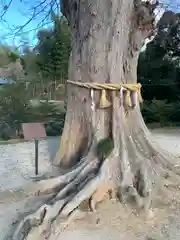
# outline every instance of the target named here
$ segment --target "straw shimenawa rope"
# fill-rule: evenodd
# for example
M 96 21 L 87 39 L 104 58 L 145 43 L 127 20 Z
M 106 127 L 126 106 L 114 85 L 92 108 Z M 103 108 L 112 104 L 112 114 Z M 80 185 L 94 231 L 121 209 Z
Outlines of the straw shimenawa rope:
M 103 83 L 104 84 L 97 83 L 79 82 L 67 80 L 67 81 L 68 84 L 72 84 L 77 86 L 86 88 L 90 89 L 99 90 L 101 91 L 100 108 L 106 108 L 111 106 L 111 104 L 106 97 L 106 91 L 109 90 L 114 91 L 118 91 L 123 88 L 124 91 L 125 89 L 126 94 L 125 94 L 128 99 L 129 97 L 128 102 L 130 102 L 130 93 L 133 92 L 137 92 L 139 102 L 142 102 L 141 89 L 141 85 L 140 83 L 134 84 L 121 84 Z M 58 87 L 58 88 L 62 86 L 62 84 L 61 83 Z

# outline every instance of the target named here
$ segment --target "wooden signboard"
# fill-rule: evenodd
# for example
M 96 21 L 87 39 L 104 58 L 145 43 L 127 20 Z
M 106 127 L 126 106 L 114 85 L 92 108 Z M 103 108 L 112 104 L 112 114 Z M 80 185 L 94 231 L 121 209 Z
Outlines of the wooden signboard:
M 46 132 L 44 127 L 42 123 L 24 123 L 22 124 L 22 128 L 24 136 L 24 137 L 26 140 L 30 140 L 34 139 L 38 140 L 38 139 L 46 137 Z
M 46 136 L 46 132 L 44 127 L 42 123 L 23 123 L 22 126 L 23 133 L 24 137 L 24 139 L 29 140 L 33 140 L 34 138 L 35 146 L 35 174 L 38 175 L 38 148 L 39 142 L 37 141 L 41 138 L 47 137 Z

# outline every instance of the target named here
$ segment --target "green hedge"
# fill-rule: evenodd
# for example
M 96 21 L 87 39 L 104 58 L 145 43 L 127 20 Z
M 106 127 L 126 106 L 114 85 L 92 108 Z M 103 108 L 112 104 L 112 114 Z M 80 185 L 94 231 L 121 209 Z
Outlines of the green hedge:
M 22 116 L 22 122 L 20 118 L 19 121 L 19 126 L 23 121 L 25 118 L 27 122 L 40 122 L 44 124 L 46 131 L 47 136 L 58 136 L 62 134 L 63 126 L 64 128 L 65 112 L 65 108 L 51 103 L 48 103 L 44 102 L 46 103 L 42 103 L 39 105 L 28 108 L 28 112 L 25 113 L 26 116 Z M 14 132 L 15 134 L 15 129 L 14 129 L 7 124 L 3 123 L 1 124 L 0 122 L 0 139 L 7 140 L 15 137 Z M 20 135 L 19 138 L 21 137 Z
M 160 125 L 158 126 L 167 126 L 171 125 L 178 126 L 180 125 L 180 102 L 168 103 L 168 101 L 166 100 L 154 100 L 151 102 L 144 101 L 142 105 L 141 103 L 141 108 L 142 114 L 146 123 L 148 124 L 157 123 Z
M 56 104 L 48 103 L 41 103 L 38 107 L 34 107 L 32 112 L 33 112 L 32 116 L 33 121 L 35 120 L 41 122 L 43 122 L 45 127 L 47 136 L 57 136 L 61 135 L 63 130 L 65 117 L 65 110 L 64 106 L 60 106 Z

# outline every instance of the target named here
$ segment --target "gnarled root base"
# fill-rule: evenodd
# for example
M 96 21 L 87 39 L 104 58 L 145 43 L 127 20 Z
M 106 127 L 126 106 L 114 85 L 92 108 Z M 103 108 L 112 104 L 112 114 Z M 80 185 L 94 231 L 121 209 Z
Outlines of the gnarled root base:
M 152 202 L 156 197 L 155 190 L 159 188 L 167 195 L 162 197 L 171 201 L 173 195 L 171 191 L 172 187 L 178 187 L 179 182 L 179 174 L 174 165 L 178 163 L 178 158 L 171 156 L 153 143 L 147 129 L 144 124 L 142 117 L 139 110 L 130 112 L 129 117 L 125 116 L 123 107 L 119 107 L 119 99 L 114 96 L 112 124 L 112 136 L 114 144 L 114 148 L 105 159 L 98 156 L 96 151 L 97 139 L 102 139 L 102 135 L 98 133 L 105 131 L 95 131 L 95 125 L 92 124 L 92 132 L 95 132 L 93 141 L 90 141 L 92 145 L 87 155 L 70 171 L 62 175 L 55 180 L 51 179 L 43 182 L 43 186 L 47 182 L 47 188 L 43 193 L 53 193 L 54 197 L 49 203 L 43 206 L 33 214 L 29 215 L 20 223 L 13 236 L 13 240 L 20 240 L 27 239 L 30 230 L 35 227 L 38 227 L 40 235 L 38 239 L 48 239 L 51 232 L 51 226 L 54 220 L 58 217 L 69 221 L 77 216 L 79 206 L 83 203 L 87 201 L 91 210 L 96 212 L 96 204 L 102 201 L 110 193 L 112 198 L 117 198 L 122 202 L 130 202 L 135 204 L 137 211 L 144 210 L 147 215 Z M 49 182 L 50 180 L 50 187 L 48 190 Z M 133 126 L 136 121 L 136 127 Z M 170 190 L 171 194 L 167 194 Z M 30 239 L 37 239 L 32 237 Z
M 138 151 L 138 141 L 135 146 L 130 137 L 128 146 L 129 146 L 128 150 L 136 151 L 136 154 L 133 160 L 129 162 L 130 167 L 126 169 L 123 161 L 119 161 L 120 157 L 115 148 L 111 153 L 108 158 L 105 159 L 101 165 L 94 154 L 90 154 L 79 163 L 76 168 L 71 173 L 67 173 L 59 177 L 53 189 L 55 193 L 55 197 L 48 204 L 44 205 L 36 212 L 28 216 L 20 223 L 13 236 L 13 240 L 18 240 L 29 239 L 28 235 L 31 229 L 35 227 L 39 228 L 39 239 L 48 239 L 51 232 L 51 224 L 59 215 L 65 223 L 64 227 L 66 227 L 72 219 L 76 218 L 80 210 L 77 208 L 85 201 L 89 201 L 91 210 L 96 212 L 96 204 L 104 199 L 106 195 L 111 194 L 112 199 L 117 197 L 121 202 L 127 202 L 127 200 L 133 200 L 136 204 L 138 210 L 144 209 L 146 212 L 150 207 L 154 190 L 158 183 L 161 182 L 161 187 L 165 192 L 167 188 L 167 184 L 169 184 L 168 192 L 170 189 L 170 183 L 173 179 L 177 184 L 178 176 L 172 173 L 172 171 L 165 168 L 165 157 L 162 158 L 161 154 L 149 160 L 149 166 L 144 155 Z M 149 149 L 151 145 L 148 141 L 144 142 L 146 145 L 146 149 Z M 170 181 L 164 184 L 167 180 L 167 170 Z M 167 163 L 169 167 L 169 159 Z M 146 165 L 142 162 L 146 161 Z M 48 180 L 46 180 L 48 187 Z M 162 174 L 164 171 L 165 175 Z

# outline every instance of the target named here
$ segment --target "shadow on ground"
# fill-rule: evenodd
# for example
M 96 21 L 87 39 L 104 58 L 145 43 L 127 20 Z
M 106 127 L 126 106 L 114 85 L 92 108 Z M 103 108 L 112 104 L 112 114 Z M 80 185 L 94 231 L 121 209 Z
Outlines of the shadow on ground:
M 51 137 L 49 138 L 48 139 L 47 143 L 48 147 L 49 157 L 50 162 L 52 162 L 54 159 L 59 148 L 60 144 L 60 137 Z

